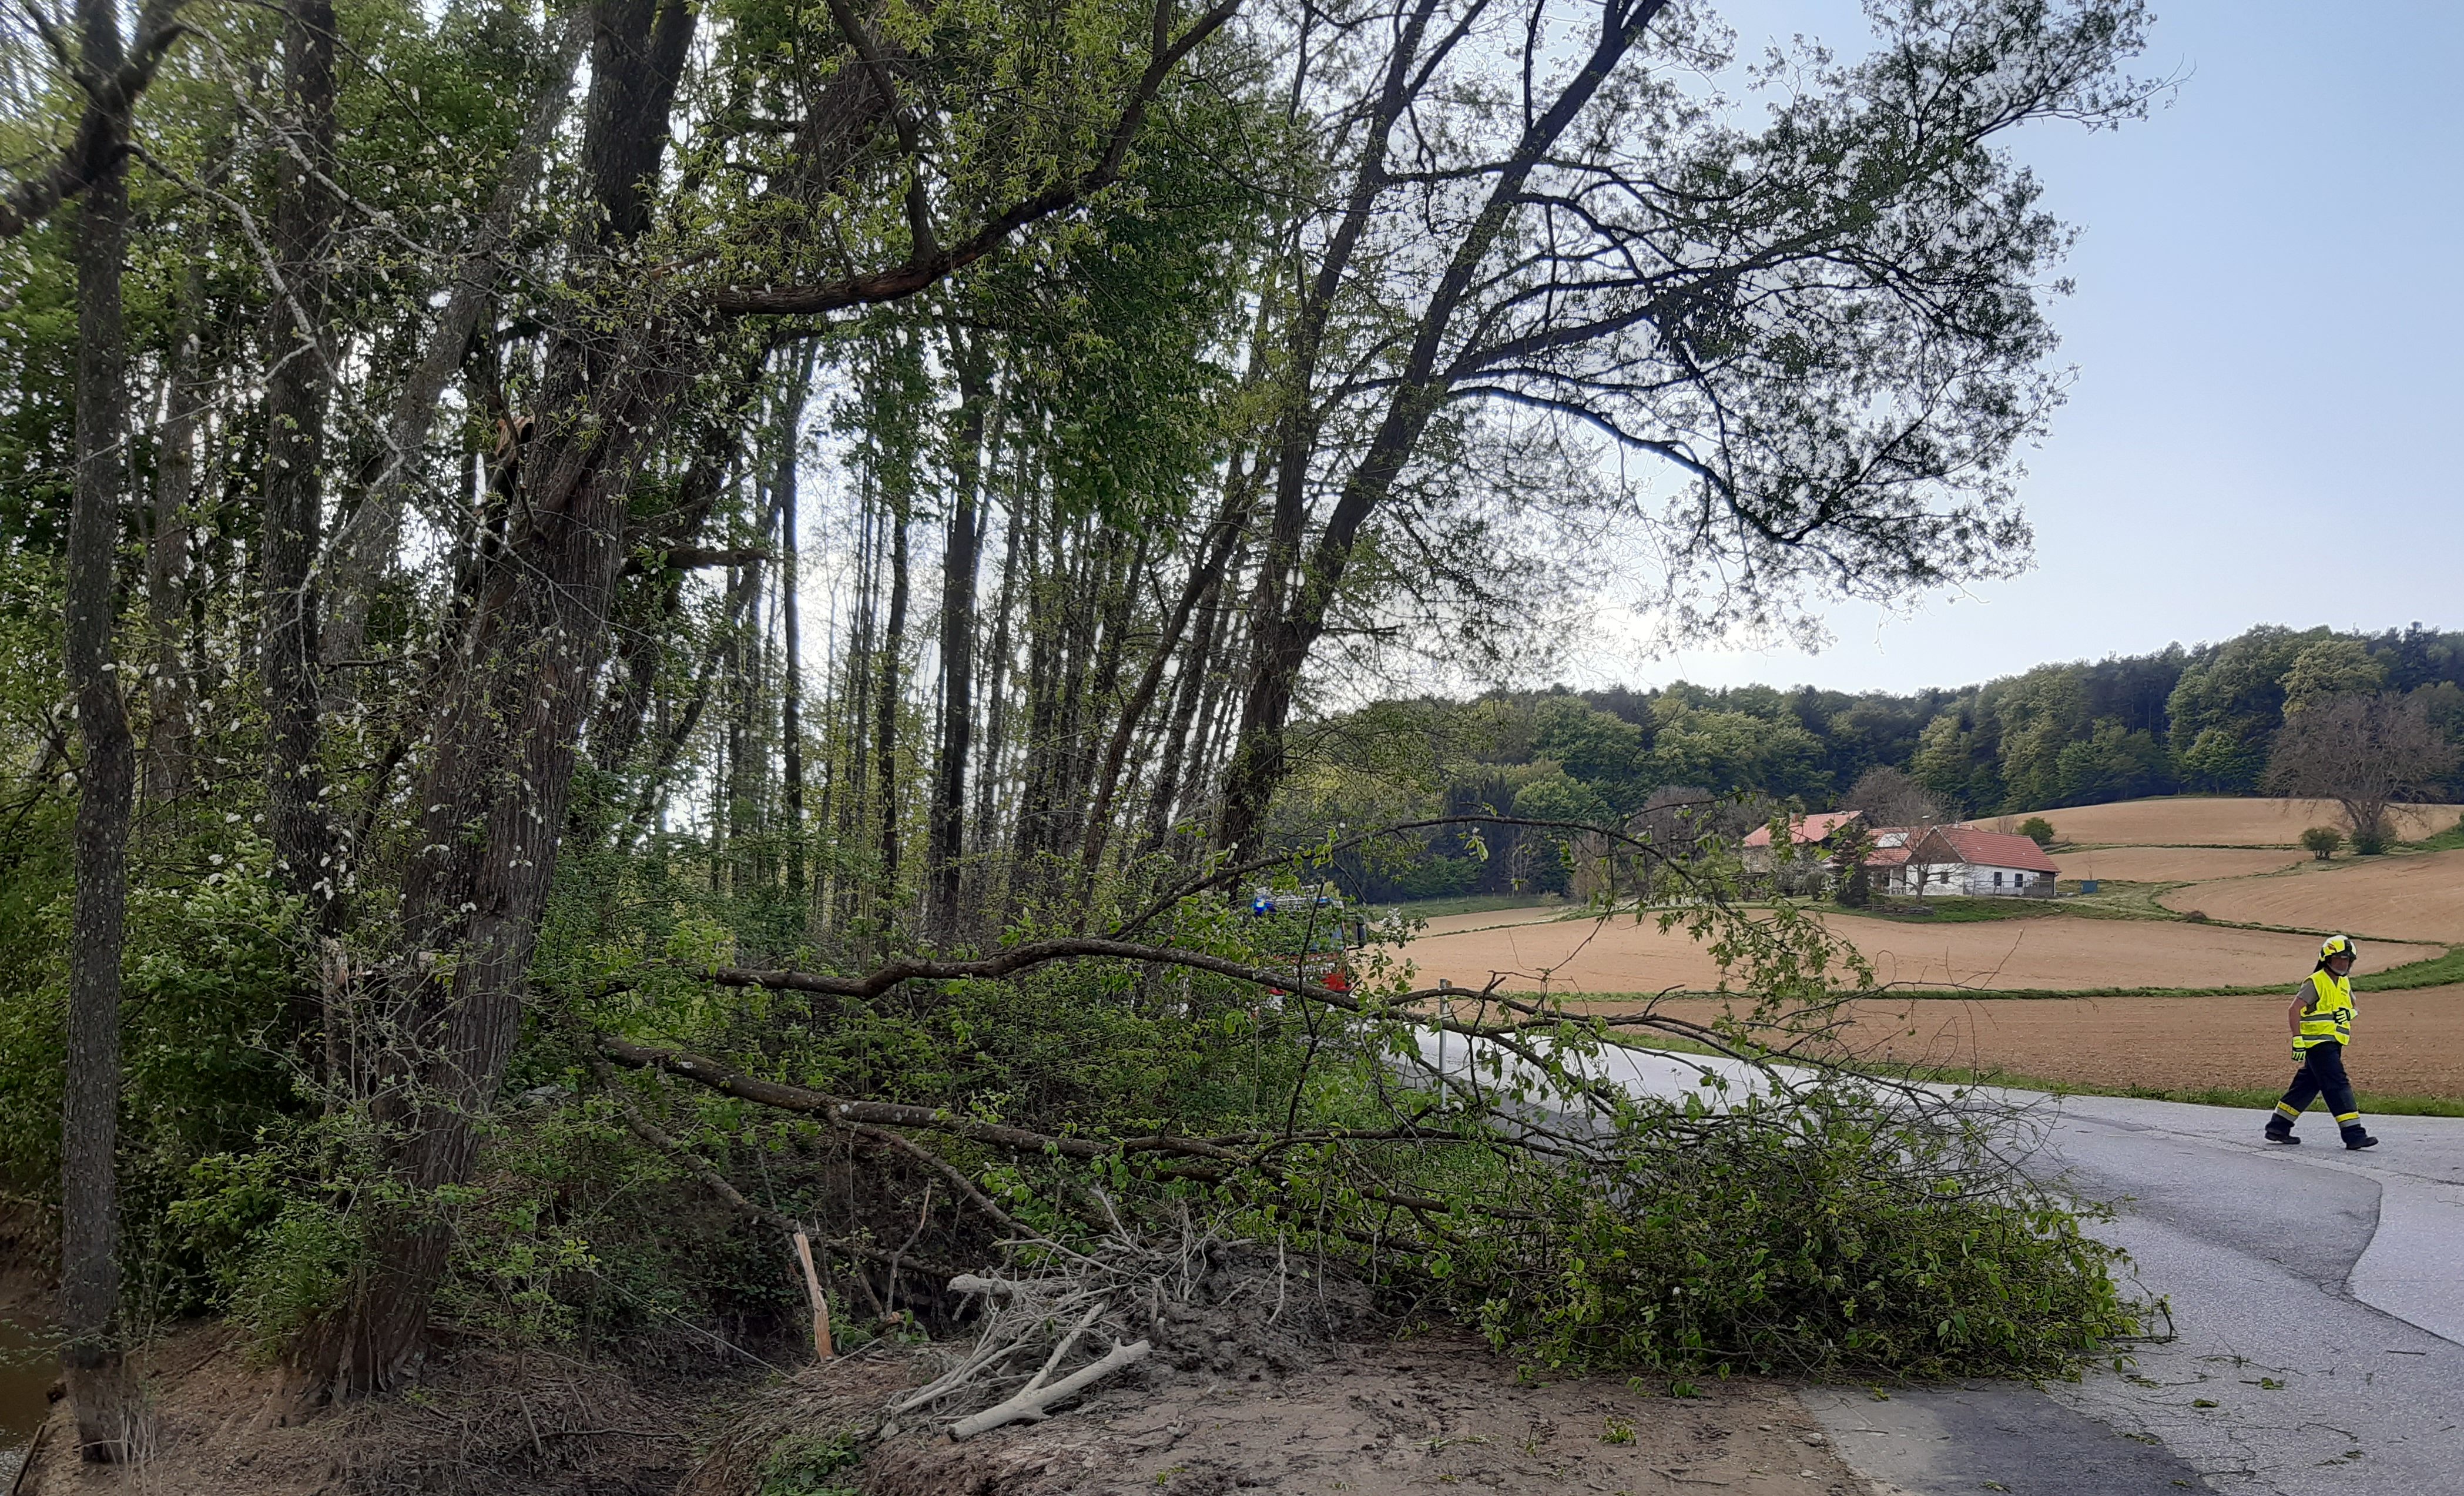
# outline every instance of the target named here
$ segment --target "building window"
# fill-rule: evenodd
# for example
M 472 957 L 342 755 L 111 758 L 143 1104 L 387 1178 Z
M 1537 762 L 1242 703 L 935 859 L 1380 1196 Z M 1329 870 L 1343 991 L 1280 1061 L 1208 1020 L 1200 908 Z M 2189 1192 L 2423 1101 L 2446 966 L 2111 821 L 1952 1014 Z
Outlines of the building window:
M 2004 876 L 2002 871 L 1996 870 L 1993 875 L 1993 886 L 1999 888 L 2003 886 L 2004 882 Z

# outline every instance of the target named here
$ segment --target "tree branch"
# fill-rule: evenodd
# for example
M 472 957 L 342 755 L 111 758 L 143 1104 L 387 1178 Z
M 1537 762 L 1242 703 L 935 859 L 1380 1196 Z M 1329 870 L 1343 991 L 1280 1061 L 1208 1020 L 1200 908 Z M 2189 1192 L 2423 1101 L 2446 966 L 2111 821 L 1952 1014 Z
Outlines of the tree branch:
M 29 3 L 27 13 L 87 97 L 76 133 L 53 167 L 0 193 L 0 238 L 14 238 L 33 227 L 62 203 L 78 195 L 114 165 L 124 151 L 128 125 L 137 99 L 149 85 L 172 44 L 188 30 L 172 19 L 186 0 L 151 0 L 140 20 L 137 38 L 126 59 L 107 77 L 98 77 L 68 54 L 50 22 Z
M 1165 42 L 1172 0 L 1158 0 L 1155 15 L 1156 49 L 1115 124 L 1103 156 L 1087 171 L 1013 205 L 954 249 L 939 248 L 927 223 L 903 265 L 815 286 L 767 289 L 726 289 L 713 294 L 709 304 L 722 314 L 769 316 L 820 314 L 899 299 L 924 289 L 991 253 L 1019 230 L 1075 205 L 1117 180 L 1151 104 L 1173 69 L 1194 48 L 1227 23 L 1238 11 L 1243 0 L 1221 0 L 1177 39 Z M 917 209 L 911 196 L 911 221 Z

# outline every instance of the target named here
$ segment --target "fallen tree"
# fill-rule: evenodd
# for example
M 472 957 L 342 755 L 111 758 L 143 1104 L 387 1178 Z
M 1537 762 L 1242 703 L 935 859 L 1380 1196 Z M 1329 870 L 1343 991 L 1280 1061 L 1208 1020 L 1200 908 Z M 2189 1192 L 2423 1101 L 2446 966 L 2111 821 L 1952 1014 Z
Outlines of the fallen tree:
M 1736 968 L 1735 1006 L 1711 1022 L 1647 1003 L 1630 1013 L 1585 1013 L 1561 998 L 1418 987 L 1382 957 L 1346 991 L 1259 957 L 1199 897 L 1172 915 L 1180 942 L 1074 935 L 1024 940 L 980 957 L 906 957 L 851 973 L 725 967 L 640 973 L 634 983 L 759 993 L 781 1004 L 722 1052 L 661 1038 L 634 985 L 615 984 L 574 1005 L 602 1085 L 659 1097 L 678 1114 L 730 1118 L 706 1135 L 731 1149 L 779 1119 L 898 1143 L 961 1190 L 995 1234 L 979 1249 L 1065 1279 L 1090 1271 L 1098 1243 L 1166 1231 L 1199 1209 L 1232 1234 L 1341 1264 L 1407 1302 L 1433 1304 L 1550 1365 L 1627 1369 L 1881 1367 L 1923 1374 L 2061 1369 L 2138 1326 L 2109 1273 L 2114 1254 L 2082 1234 L 2069 1207 L 2011 1166 L 2006 1112 L 1971 1098 L 1859 1074 L 1834 1038 L 1837 1002 L 1872 978 L 1801 910 L 1747 911 L 1717 895 L 1718 875 L 1701 863 L 1702 903 L 1637 916 L 1687 922 Z M 1256 1094 L 1209 1120 L 1246 1125 L 1129 1127 L 1097 1111 L 898 1098 L 899 1076 L 842 1087 L 806 1080 L 825 1066 L 778 1036 L 824 1014 L 833 1037 L 946 1023 L 966 1034 L 990 1012 L 1026 1023 L 1061 993 L 1095 1009 L 1141 1008 L 1164 1031 L 1257 1079 Z M 1045 1374 L 1010 1376 L 996 1406 L 1038 1414 L 1061 1399 L 1070 1354 L 1092 1375 L 1124 1366 L 1133 1326 L 1115 1321 L 1107 1352 L 1049 1313 Z M 1010 1273 L 991 1267 L 943 1283 L 954 1302 Z M 1638 1086 L 1642 1065 L 1667 1066 L 1679 1084 Z M 1571 827 L 1628 853 L 1617 828 Z

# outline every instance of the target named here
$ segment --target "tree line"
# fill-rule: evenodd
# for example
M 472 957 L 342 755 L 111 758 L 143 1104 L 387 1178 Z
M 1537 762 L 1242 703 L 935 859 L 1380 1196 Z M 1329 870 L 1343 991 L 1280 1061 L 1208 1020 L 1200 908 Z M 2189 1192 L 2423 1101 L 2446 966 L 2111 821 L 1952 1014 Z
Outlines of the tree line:
M 2403 771 L 2374 790 L 2353 831 L 2364 842 L 2390 798 L 2463 799 L 2464 634 L 2413 625 L 2374 634 L 2260 626 L 2221 643 L 2038 668 L 1976 686 L 1899 693 L 1675 684 L 1650 690 L 1494 692 L 1470 700 L 1394 699 L 1328 716 L 1310 727 L 1311 758 L 1284 791 L 1282 831 L 1296 846 L 1320 825 L 1483 812 L 1613 825 L 1661 803 L 1735 797 L 1706 818 L 1740 832 L 1783 804 L 1822 811 L 1887 794 L 1888 769 L 1925 797 L 1924 818 L 1998 817 L 2173 793 L 2293 793 L 2339 800 L 2355 781 L 2352 765 L 2407 733 Z M 1547 839 L 1451 829 L 1429 833 L 1406 855 L 1350 858 L 1341 873 L 1360 896 L 1388 899 L 1565 887 L 1572 870 Z M 2332 721 L 2342 748 L 2315 741 Z

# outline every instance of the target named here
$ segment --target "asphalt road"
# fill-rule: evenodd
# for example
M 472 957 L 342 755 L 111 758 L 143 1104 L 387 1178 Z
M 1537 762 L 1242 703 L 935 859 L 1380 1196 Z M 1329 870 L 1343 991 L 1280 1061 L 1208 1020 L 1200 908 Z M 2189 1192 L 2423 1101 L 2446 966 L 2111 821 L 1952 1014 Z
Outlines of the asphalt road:
M 2382 1146 L 2347 1154 L 2330 1119 L 2314 1111 L 2302 1123 L 2303 1147 L 2282 1148 L 2260 1140 L 2263 1112 L 2113 1098 L 2007 1095 L 2031 1107 L 2030 1169 L 2116 1211 L 2096 1232 L 2129 1252 L 2141 1288 L 2169 1305 L 2172 1335 L 2128 1348 L 2125 1363 L 2042 1389 L 2008 1383 L 1940 1389 L 1825 1389 L 1805 1395 L 1841 1456 L 1888 1496 L 1967 1496 L 1994 1489 L 2025 1496 L 2168 1496 L 2185 1488 L 2245 1496 L 2369 1492 L 2371 1496 L 2464 1496 L 2464 1118 L 2365 1118 Z M 1693 1061 L 1618 1058 L 1608 1063 L 1626 1085 L 1667 1093 L 1699 1079 Z

